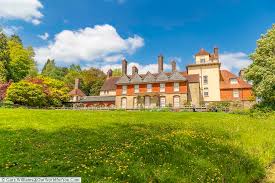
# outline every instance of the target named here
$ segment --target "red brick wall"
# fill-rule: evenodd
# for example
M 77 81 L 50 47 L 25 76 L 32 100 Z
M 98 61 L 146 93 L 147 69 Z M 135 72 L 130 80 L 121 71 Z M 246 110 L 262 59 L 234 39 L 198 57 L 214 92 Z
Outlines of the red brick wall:
M 249 100 L 251 98 L 252 94 L 252 90 L 250 89 L 239 89 L 239 98 L 234 98 L 233 95 L 233 89 L 221 89 L 220 92 L 221 99 L 222 101 L 237 100 L 237 99 L 244 100 Z
M 84 103 L 85 108 L 86 107 L 93 106 L 108 106 L 115 105 L 115 102 L 88 102 Z
M 168 83 L 166 83 L 165 93 L 175 93 L 174 90 L 174 83 L 172 82 Z M 176 93 L 187 93 L 187 83 L 185 82 L 180 82 L 179 86 L 180 91 Z M 146 93 L 147 91 L 147 84 L 139 84 L 139 93 Z M 134 85 L 127 85 L 127 95 L 134 95 Z M 158 83 L 153 83 L 152 86 L 152 92 L 160 92 L 160 84 Z M 122 86 L 120 85 L 118 85 L 116 91 L 116 95 L 118 95 L 118 96 L 122 95 Z

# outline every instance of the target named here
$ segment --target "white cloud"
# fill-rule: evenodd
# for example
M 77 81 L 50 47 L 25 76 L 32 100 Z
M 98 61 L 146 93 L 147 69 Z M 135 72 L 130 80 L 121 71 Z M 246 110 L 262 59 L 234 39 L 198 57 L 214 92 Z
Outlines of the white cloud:
M 46 31 L 44 34 L 40 35 L 37 36 L 43 40 L 47 40 L 49 37 L 49 35 Z
M 43 6 L 42 3 L 38 0 L 0 0 L 0 18 L 9 19 L 20 19 L 29 22 L 34 23 L 32 24 L 37 25 L 41 23 L 41 19 L 43 16 L 39 9 L 44 7 Z
M 36 57 L 35 58 L 39 64 L 43 64 L 48 58 L 53 59 L 60 63 L 70 64 L 71 63 L 79 63 L 80 61 L 91 64 L 96 65 L 98 61 L 109 62 L 113 62 L 117 61 L 122 58 L 124 54 L 131 54 L 144 45 L 144 40 L 139 36 L 135 35 L 124 40 L 117 32 L 115 28 L 110 25 L 95 25 L 97 26 L 76 30 L 78 31 L 65 30 L 55 35 L 54 40 L 50 42 L 47 46 L 35 48 Z
M 234 53 L 226 53 L 220 54 L 220 58 L 221 66 L 224 70 L 225 69 L 232 71 L 238 71 L 243 68 L 245 68 L 249 65 L 251 64 L 251 60 L 248 57 L 248 55 L 242 52 L 236 52 Z
M 2 30 L 6 35 L 10 36 L 14 34 L 17 34 L 20 29 L 22 29 L 22 27 L 18 26 L 6 26 L 2 28 Z

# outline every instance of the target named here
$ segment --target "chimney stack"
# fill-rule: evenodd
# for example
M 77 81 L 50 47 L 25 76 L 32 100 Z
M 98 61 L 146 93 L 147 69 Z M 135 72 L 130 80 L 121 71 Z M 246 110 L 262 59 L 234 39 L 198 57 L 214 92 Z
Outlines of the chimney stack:
M 173 61 L 171 61 L 172 71 L 173 72 L 177 71 L 176 70 L 176 63 L 173 59 Z
M 138 74 L 138 68 L 135 66 L 133 66 L 132 69 L 132 75 Z
M 243 69 L 242 68 L 239 72 L 239 77 L 244 80 L 245 79 L 244 76 L 245 70 Z
M 107 79 L 111 78 L 112 76 L 112 71 L 113 73 L 112 69 L 109 69 L 107 72 Z
M 158 58 L 158 73 L 163 72 L 163 61 L 164 59 L 162 55 L 159 55 Z
M 122 62 L 122 75 L 127 75 L 127 63 L 126 59 L 123 59 Z
M 218 49 L 216 46 L 214 49 L 214 55 L 216 59 L 217 57 L 217 60 L 219 56 Z
M 79 89 L 80 81 L 79 77 L 78 79 L 77 77 L 75 80 L 75 89 Z

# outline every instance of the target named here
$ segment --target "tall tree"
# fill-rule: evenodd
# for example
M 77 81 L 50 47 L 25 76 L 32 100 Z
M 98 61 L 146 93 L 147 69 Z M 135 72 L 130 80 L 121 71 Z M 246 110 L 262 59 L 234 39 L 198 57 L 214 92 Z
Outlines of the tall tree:
M 253 62 L 248 68 L 245 73 L 245 75 L 247 79 L 252 81 L 253 83 L 253 90 L 257 97 L 260 97 L 262 100 L 262 102 L 272 106 L 275 108 L 275 24 L 274 24 L 271 29 L 268 30 L 266 34 L 261 36 L 261 37 L 257 42 L 257 47 L 255 51 L 250 55 L 250 57 L 253 61 Z
M 64 79 L 64 82 L 72 89 L 74 87 L 74 83 L 76 78 L 81 78 L 81 75 L 82 71 L 80 66 L 78 65 L 73 64 L 71 65 L 70 66 L 68 70 L 68 73 L 66 75 Z
M 57 67 L 54 60 L 52 60 L 48 59 L 43 68 L 41 74 L 44 76 L 50 77 L 54 79 L 63 80 L 68 71 L 68 69 L 64 67 Z
M 91 68 L 87 70 L 83 70 L 81 76 L 82 82 L 83 82 L 81 90 L 87 94 L 85 95 L 99 95 L 101 86 L 102 86 L 106 78 L 106 76 L 104 72 L 96 68 Z
M 19 37 L 14 35 L 14 36 L 11 37 L 8 42 L 10 57 L 10 63 L 9 68 L 10 66 L 11 78 L 16 82 L 17 82 L 21 80 L 27 76 L 32 75 L 36 67 L 34 60 L 34 52 L 32 48 L 30 47 L 25 49 Z
M 3 83 L 10 79 L 10 67 L 9 69 L 10 58 L 9 53 L 8 40 L 7 36 L 2 32 L 0 30 L 0 82 Z

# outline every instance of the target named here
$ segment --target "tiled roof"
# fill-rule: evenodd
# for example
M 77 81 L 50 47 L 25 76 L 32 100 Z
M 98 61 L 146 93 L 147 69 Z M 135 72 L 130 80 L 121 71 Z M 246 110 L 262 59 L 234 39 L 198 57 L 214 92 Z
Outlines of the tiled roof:
M 200 50 L 195 56 L 209 55 L 211 54 L 209 53 L 205 50 L 202 48 Z
M 79 89 L 74 89 L 68 93 L 70 94 L 68 95 L 73 96 L 81 96 L 79 97 L 87 96 Z
M 85 96 L 87 97 L 83 97 L 82 100 L 81 98 L 79 102 L 111 102 L 109 101 L 114 102 L 115 100 L 115 96 Z
M 112 77 L 107 79 L 106 79 L 102 87 L 101 86 L 101 91 L 110 90 L 115 90 L 116 88 L 116 84 L 115 86 L 116 82 L 121 78 L 119 77 Z
M 220 81 L 220 89 L 232 89 L 237 88 L 235 89 L 240 88 L 252 88 L 252 85 L 249 84 L 245 81 L 238 77 L 234 74 L 226 70 L 221 70 L 220 73 L 221 78 Z M 237 84 L 231 84 L 230 81 L 231 78 L 236 78 L 238 82 Z

